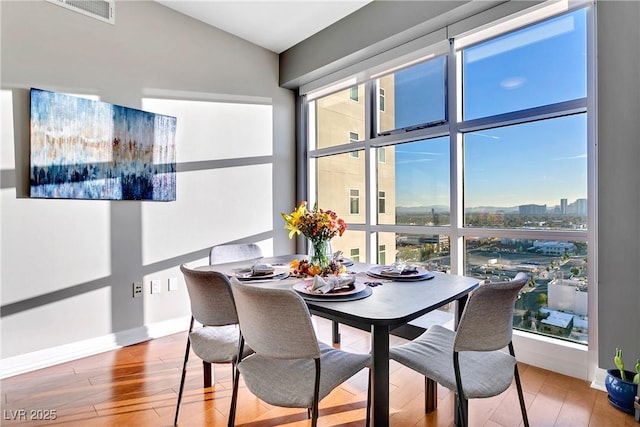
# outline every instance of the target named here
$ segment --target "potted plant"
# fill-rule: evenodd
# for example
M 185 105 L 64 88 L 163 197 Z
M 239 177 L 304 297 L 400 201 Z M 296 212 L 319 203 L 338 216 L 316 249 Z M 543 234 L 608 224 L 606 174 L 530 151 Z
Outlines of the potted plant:
M 635 372 L 624 369 L 624 363 L 622 357 L 622 350 L 617 348 L 614 358 L 615 369 L 611 369 L 607 370 L 607 375 L 605 380 L 605 384 L 608 394 L 608 400 L 613 406 L 627 413 L 634 414 L 634 399 L 637 393 L 638 384 L 640 381 L 640 359 L 637 360 L 635 367 Z

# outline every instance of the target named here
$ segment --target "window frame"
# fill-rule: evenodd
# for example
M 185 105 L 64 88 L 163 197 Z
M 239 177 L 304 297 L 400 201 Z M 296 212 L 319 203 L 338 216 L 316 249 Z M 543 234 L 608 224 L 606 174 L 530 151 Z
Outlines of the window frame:
M 376 134 L 376 117 L 379 104 L 379 92 L 374 79 L 358 82 L 364 86 L 365 118 L 365 137 L 356 144 L 363 151 L 367 167 L 365 177 L 365 202 L 364 206 L 365 224 L 348 224 L 351 230 L 365 232 L 365 262 L 376 262 L 377 234 L 383 232 L 448 235 L 449 239 L 452 274 L 464 274 L 465 237 L 497 237 L 527 239 L 583 241 L 588 243 L 588 259 L 597 260 L 597 232 L 596 225 L 597 199 L 596 186 L 597 166 L 596 162 L 595 57 L 595 7 L 589 2 L 578 3 L 561 13 L 534 19 L 509 31 L 515 30 L 583 8 L 587 9 L 587 97 L 534 108 L 464 121 L 460 109 L 460 88 L 457 84 L 457 75 L 460 71 L 460 50 L 473 44 L 457 44 L 463 37 L 450 39 L 450 49 L 447 55 L 447 91 L 446 122 L 426 127 L 382 134 Z M 550 118 L 583 113 L 587 115 L 587 197 L 588 225 L 587 230 L 537 230 L 501 228 L 497 229 L 464 227 L 462 191 L 462 134 L 469 132 Z M 377 197 L 375 172 L 376 148 L 448 135 L 450 139 L 450 226 L 409 226 L 377 223 Z M 597 350 L 597 314 L 595 310 L 597 294 L 597 262 L 590 262 L 588 267 L 589 293 L 589 319 L 594 328 L 590 328 L 588 347 L 579 344 L 561 343 L 573 351 L 590 354 L 579 358 L 587 359 L 592 366 Z M 532 334 L 515 331 L 513 341 L 537 342 L 531 346 L 533 352 L 541 342 L 552 347 L 559 345 L 559 341 L 551 337 L 540 337 L 530 340 Z M 328 149 L 306 151 L 307 159 L 351 151 L 353 147 L 332 147 Z M 477 39 L 474 44 L 502 35 L 494 34 L 481 39 Z M 309 199 L 313 199 L 314 189 L 308 188 Z M 479 34 L 487 28 L 480 28 Z

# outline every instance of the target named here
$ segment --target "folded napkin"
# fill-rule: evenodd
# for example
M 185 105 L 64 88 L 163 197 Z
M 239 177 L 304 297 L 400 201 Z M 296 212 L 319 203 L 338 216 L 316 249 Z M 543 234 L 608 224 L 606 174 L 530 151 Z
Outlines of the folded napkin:
M 405 274 L 410 274 L 414 273 L 418 271 L 418 267 L 411 265 L 394 265 L 384 269 L 380 272 L 386 275 L 391 275 L 391 276 L 395 275 L 399 276 Z
M 329 277 L 324 278 L 319 275 L 314 276 L 312 285 L 308 287 L 308 290 L 315 293 L 321 293 L 325 294 L 332 291 L 341 289 L 346 288 L 344 289 L 354 288 L 353 284 L 355 281 L 355 275 L 327 276 Z
M 253 276 L 266 275 L 270 274 L 274 272 L 274 267 L 270 264 L 256 264 L 252 266 L 252 274 Z

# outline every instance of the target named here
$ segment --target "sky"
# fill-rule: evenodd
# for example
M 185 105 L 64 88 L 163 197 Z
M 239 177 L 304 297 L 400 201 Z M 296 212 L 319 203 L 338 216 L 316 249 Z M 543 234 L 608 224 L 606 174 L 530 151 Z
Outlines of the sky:
M 464 189 L 465 207 L 491 206 L 508 207 L 526 204 L 546 204 L 549 208 L 560 204 L 560 199 L 565 198 L 571 203 L 587 196 L 587 124 L 585 113 L 559 118 L 480 131 L 464 135 Z M 586 9 L 582 9 L 465 49 L 463 53 L 463 113 L 465 120 L 474 119 L 586 97 Z M 449 137 L 396 145 L 396 206 L 449 205 Z M 395 100 L 397 128 L 444 119 L 445 64 L 443 57 L 396 72 Z

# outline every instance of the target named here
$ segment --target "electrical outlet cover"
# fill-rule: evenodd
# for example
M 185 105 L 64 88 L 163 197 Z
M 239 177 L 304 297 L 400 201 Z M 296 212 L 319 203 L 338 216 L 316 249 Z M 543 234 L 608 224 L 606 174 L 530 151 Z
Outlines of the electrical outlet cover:
M 136 298 L 141 297 L 143 293 L 143 286 L 142 282 L 135 282 L 134 281 L 132 290 L 133 292 L 133 297 Z
M 160 284 L 160 280 L 152 280 L 151 283 L 151 293 L 153 294 L 160 293 L 161 291 Z

